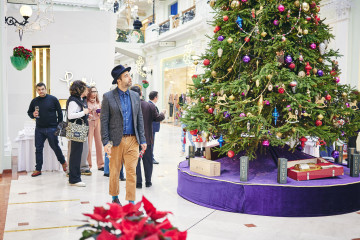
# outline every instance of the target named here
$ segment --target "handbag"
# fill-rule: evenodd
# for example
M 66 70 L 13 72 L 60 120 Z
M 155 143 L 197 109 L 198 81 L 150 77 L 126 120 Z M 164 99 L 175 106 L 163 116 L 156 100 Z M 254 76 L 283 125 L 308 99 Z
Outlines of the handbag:
M 82 121 L 82 124 L 76 124 L 76 122 L 72 123 L 73 122 L 68 122 L 66 129 L 66 138 L 72 141 L 81 142 L 85 142 L 88 136 L 89 127 L 87 126 L 82 118 L 79 119 Z
M 68 122 L 64 122 L 64 121 L 60 123 L 59 123 L 57 127 L 57 129 L 54 134 L 55 136 L 66 137 L 66 129 L 68 125 Z

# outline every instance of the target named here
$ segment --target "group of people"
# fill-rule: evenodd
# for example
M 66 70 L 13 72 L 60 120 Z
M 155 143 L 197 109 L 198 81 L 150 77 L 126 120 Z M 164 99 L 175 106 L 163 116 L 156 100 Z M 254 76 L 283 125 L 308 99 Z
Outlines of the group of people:
M 149 95 L 150 102 L 143 101 L 140 87 L 132 85 L 132 79 L 130 73 L 131 68 L 118 65 L 111 72 L 113 79 L 112 84 L 117 84 L 116 88 L 104 94 L 101 104 L 99 100 L 97 89 L 86 85 L 82 80 L 73 81 L 70 87 L 70 96 L 66 104 L 66 115 L 67 121 L 76 124 L 89 126 L 88 137 L 86 141 L 69 141 L 68 158 L 68 164 L 59 146 L 58 138 L 55 134 L 57 127 L 63 120 L 63 116 L 60 104 L 57 98 L 48 94 L 44 83 L 38 83 L 35 88 L 39 96 L 33 99 L 28 110 L 29 117 L 36 120 L 35 137 L 36 159 L 36 168 L 32 175 L 34 177 L 41 175 L 44 143 L 47 139 L 64 171 L 68 172 L 69 182 L 71 186 L 85 187 L 86 185 L 81 179 L 81 175 L 91 175 L 92 160 L 91 156 L 93 140 L 95 140 L 97 169 L 104 172 L 104 176 L 109 176 L 109 193 L 112 197 L 112 202 L 120 204 L 119 196 L 119 178 L 126 182 L 126 195 L 125 199 L 131 203 L 135 202 L 135 190 L 142 187 L 141 160 L 143 164 L 145 177 L 145 187 L 152 187 L 151 179 L 154 163 L 158 163 L 154 159 L 153 151 L 154 147 L 155 133 L 159 131 L 160 121 L 164 120 L 166 111 L 160 112 L 155 105 L 158 99 L 158 92 L 152 91 Z M 122 172 L 124 166 L 126 174 L 126 180 Z M 105 163 L 103 159 L 103 148 L 105 152 Z

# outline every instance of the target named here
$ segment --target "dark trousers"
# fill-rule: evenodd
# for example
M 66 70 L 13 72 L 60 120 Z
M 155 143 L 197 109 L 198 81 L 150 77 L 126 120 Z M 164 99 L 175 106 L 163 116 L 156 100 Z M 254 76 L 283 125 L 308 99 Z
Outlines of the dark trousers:
M 69 183 L 73 184 L 79 182 L 81 182 L 81 172 L 80 167 L 81 163 L 81 159 L 83 148 L 83 142 L 81 142 L 71 141 L 71 150 L 69 160 Z
M 348 148 L 356 148 L 356 144 L 357 136 L 356 134 L 355 136 L 351 137 L 348 138 Z M 360 151 L 358 148 L 357 151 Z
M 173 115 L 173 109 L 174 105 L 175 104 L 169 103 L 169 116 L 172 117 Z
M 43 153 L 44 143 L 47 138 L 49 143 L 49 144 L 52 149 L 55 153 L 56 156 L 58 160 L 61 164 L 65 163 L 65 158 L 59 146 L 59 144 L 58 137 L 54 135 L 56 128 L 37 128 L 39 127 L 35 128 L 35 138 L 36 158 L 36 169 L 37 171 L 41 171 L 43 163 Z
M 151 181 L 152 173 L 153 169 L 153 165 L 152 154 L 151 155 L 152 149 L 152 145 L 147 145 L 147 148 L 143 156 L 142 160 L 144 168 L 145 175 L 145 179 L 146 183 L 150 183 Z M 136 169 L 137 180 L 137 184 L 142 184 L 141 163 L 140 165 L 141 159 L 142 158 L 139 158 L 138 163 Z

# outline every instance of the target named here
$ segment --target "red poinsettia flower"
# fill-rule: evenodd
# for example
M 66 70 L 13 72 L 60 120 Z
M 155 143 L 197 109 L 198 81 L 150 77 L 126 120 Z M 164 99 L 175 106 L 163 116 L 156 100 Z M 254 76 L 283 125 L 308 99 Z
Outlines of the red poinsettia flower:
M 84 215 L 89 217 L 94 220 L 99 221 L 107 222 L 108 220 L 106 218 L 108 215 L 108 210 L 106 210 L 102 207 L 94 207 L 94 213 L 92 214 L 84 214 Z
M 160 230 L 161 229 L 169 229 L 173 227 L 169 220 L 166 218 L 164 221 L 156 225 L 156 228 Z
M 168 214 L 170 213 L 172 214 L 171 212 L 167 211 L 157 211 L 156 209 L 150 201 L 148 201 L 143 195 L 142 200 L 143 204 L 144 202 L 144 208 L 148 216 L 154 221 L 155 221 L 164 217 Z
M 101 233 L 98 235 L 96 239 L 99 240 L 117 240 L 117 237 L 114 235 L 110 233 L 104 229 L 102 229 Z
M 172 240 L 185 240 L 187 236 L 187 232 L 186 231 L 182 232 L 180 232 L 176 229 L 172 230 L 171 230 L 164 233 L 163 236 L 166 238 L 170 238 Z
M 197 75 L 193 75 L 192 78 L 197 78 L 198 76 Z
M 154 234 L 145 238 L 143 239 L 146 240 L 159 240 L 158 234 Z
M 141 235 L 142 231 L 143 233 L 143 228 L 145 223 L 147 219 L 147 216 L 140 220 L 142 221 L 137 222 L 126 219 L 122 220 L 120 224 L 120 229 L 123 234 L 132 237 L 132 239 L 135 239 L 136 236 Z

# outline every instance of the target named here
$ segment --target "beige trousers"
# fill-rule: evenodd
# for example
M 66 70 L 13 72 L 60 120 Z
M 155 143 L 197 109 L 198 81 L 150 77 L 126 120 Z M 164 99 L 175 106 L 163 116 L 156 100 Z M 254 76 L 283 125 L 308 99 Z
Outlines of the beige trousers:
M 96 157 L 97 163 L 97 167 L 98 169 L 102 167 L 104 167 L 103 152 L 103 148 L 101 140 L 100 125 L 100 119 L 96 119 L 98 120 L 92 121 L 89 120 L 89 131 L 88 138 L 89 150 L 87 159 L 90 169 L 92 166 L 92 159 L 91 155 L 92 151 L 93 139 L 95 139 Z
M 125 165 L 126 175 L 126 195 L 125 200 L 130 201 L 135 201 L 136 179 L 136 167 L 138 162 L 139 152 L 139 145 L 137 141 L 135 136 L 130 136 L 126 137 L 123 137 L 119 145 L 111 148 L 111 156 L 109 166 L 110 171 L 109 188 L 109 193 L 111 196 L 115 196 L 119 195 L 119 177 L 121 168 L 123 163 Z

